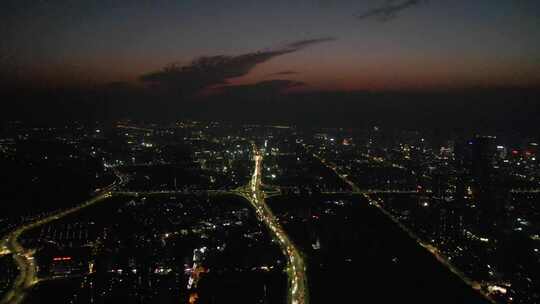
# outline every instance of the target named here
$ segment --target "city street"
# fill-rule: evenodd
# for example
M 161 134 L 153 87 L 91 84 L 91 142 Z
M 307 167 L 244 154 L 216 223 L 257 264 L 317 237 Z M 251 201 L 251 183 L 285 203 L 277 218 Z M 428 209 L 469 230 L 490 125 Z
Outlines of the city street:
M 39 281 L 37 274 L 37 266 L 33 254 L 33 250 L 25 248 L 18 242 L 18 238 L 25 232 L 32 229 L 74 213 L 99 202 L 111 197 L 111 190 L 118 184 L 115 182 L 106 188 L 96 196 L 80 205 L 54 214 L 23 225 L 10 233 L 5 238 L 0 241 L 0 248 L 6 248 L 3 250 L 11 254 L 19 270 L 19 274 L 14 283 L 11 290 L 6 293 L 0 304 L 14 304 L 21 303 L 25 297 L 29 289 Z
M 289 278 L 289 288 L 288 303 L 295 304 L 304 304 L 309 302 L 308 293 L 306 269 L 302 255 L 289 238 L 268 206 L 265 202 L 264 192 L 260 189 L 261 183 L 261 171 L 263 156 L 260 151 L 254 148 L 255 162 L 255 166 L 251 181 L 248 188 L 241 192 L 244 197 L 253 205 L 259 218 L 270 230 L 279 244 L 283 252 L 287 259 L 287 274 Z
M 339 172 L 337 166 L 329 162 L 314 153 L 313 156 L 321 161 L 321 163 L 329 168 L 345 182 L 350 186 L 354 193 L 361 193 L 369 203 L 377 208 L 403 231 L 411 238 L 415 240 L 419 245 L 427 250 L 443 265 L 468 285 L 482 294 L 487 299 L 494 303 L 496 303 L 489 297 L 490 296 L 481 290 L 481 283 L 474 281 L 469 278 L 461 271 L 454 266 L 452 264 L 447 258 L 443 256 L 437 248 L 432 245 L 427 244 L 418 237 L 415 233 L 405 226 L 395 217 L 385 209 L 374 199 L 369 195 L 370 193 L 362 190 L 344 174 Z

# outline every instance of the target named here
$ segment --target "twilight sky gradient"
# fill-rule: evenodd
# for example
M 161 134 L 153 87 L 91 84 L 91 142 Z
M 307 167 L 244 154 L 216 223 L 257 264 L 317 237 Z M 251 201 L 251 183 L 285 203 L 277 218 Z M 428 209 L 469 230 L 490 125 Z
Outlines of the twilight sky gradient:
M 343 0 L 263 1 L 236 0 L 232 1 L 150 1 L 60 1 L 8 0 L 0 3 L 0 37 L 0 65 L 4 81 L 30 82 L 40 85 L 70 85 L 119 81 L 140 82 L 140 77 L 160 70 L 172 62 L 188 66 L 192 59 L 203 56 L 250 54 L 257 51 L 268 52 L 295 49 L 254 64 L 246 74 L 227 79 L 232 84 L 246 84 L 277 79 L 286 79 L 304 83 L 303 89 L 348 90 L 374 89 L 379 90 L 458 88 L 474 86 L 537 86 L 540 82 L 540 2 L 536 0 L 448 0 L 412 1 L 391 0 L 347 1 Z M 328 37 L 336 39 L 298 48 L 294 47 L 294 42 Z M 395 7 L 404 9 L 378 14 L 381 10 Z

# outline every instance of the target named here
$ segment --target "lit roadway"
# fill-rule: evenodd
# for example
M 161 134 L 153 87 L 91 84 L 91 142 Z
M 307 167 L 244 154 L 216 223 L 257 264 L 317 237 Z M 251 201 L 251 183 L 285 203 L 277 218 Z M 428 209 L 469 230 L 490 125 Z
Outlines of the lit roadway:
M 288 303 L 293 304 L 304 304 L 308 303 L 308 295 L 306 269 L 302 255 L 289 238 L 270 209 L 265 202 L 265 194 L 261 189 L 261 167 L 263 157 L 254 146 L 253 151 L 255 159 L 255 168 L 251 179 L 248 185 L 232 190 L 213 190 L 179 191 L 175 190 L 145 191 L 126 191 L 114 192 L 115 194 L 126 195 L 158 195 L 168 193 L 201 193 L 221 195 L 226 194 L 240 195 L 249 201 L 253 206 L 259 219 L 269 228 L 274 238 L 278 243 L 287 259 L 287 272 L 289 283 Z M 276 194 L 280 191 L 272 191 Z
M 302 255 L 289 238 L 268 206 L 265 202 L 265 196 L 263 192 L 260 188 L 261 182 L 261 166 L 263 155 L 254 148 L 255 162 L 255 168 L 249 186 L 242 191 L 239 191 L 253 206 L 259 219 L 265 223 L 279 244 L 284 254 L 287 258 L 287 274 L 289 278 L 289 286 L 288 303 L 295 304 L 304 304 L 309 302 L 307 284 L 306 268 L 303 259 Z
M 105 188 L 94 197 L 78 206 L 62 211 L 46 217 L 40 218 L 32 222 L 24 224 L 4 237 L 0 242 L 0 248 L 4 254 L 11 253 L 14 260 L 19 270 L 19 274 L 15 280 L 11 288 L 0 302 L 0 304 L 14 304 L 21 303 L 25 297 L 28 290 L 39 281 L 37 277 L 37 266 L 33 256 L 34 252 L 33 250 L 22 247 L 18 240 L 21 235 L 27 231 L 40 226 L 69 215 L 103 200 L 111 196 L 111 191 L 117 184 L 116 182 Z M 123 182 L 123 177 L 119 176 L 121 184 Z
M 490 296 L 481 289 L 481 283 L 474 281 L 466 276 L 466 275 L 450 263 L 450 262 L 436 247 L 421 240 L 417 235 L 404 225 L 396 218 L 379 204 L 379 202 L 371 198 L 370 193 L 365 191 L 361 191 L 359 187 L 346 177 L 348 176 L 340 173 L 336 165 L 323 159 L 316 154 L 312 154 L 326 166 L 333 171 L 346 183 L 351 187 L 353 193 L 361 193 L 367 200 L 370 204 L 376 207 L 385 215 L 397 225 L 421 246 L 427 250 L 442 264 L 447 267 L 450 271 L 456 275 L 464 282 L 480 293 L 489 301 L 493 303 L 496 303 Z

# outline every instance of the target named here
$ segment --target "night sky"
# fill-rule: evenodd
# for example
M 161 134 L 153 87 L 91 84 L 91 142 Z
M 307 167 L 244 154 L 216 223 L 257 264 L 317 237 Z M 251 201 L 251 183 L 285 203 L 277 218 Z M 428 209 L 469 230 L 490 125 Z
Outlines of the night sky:
M 2 2 L 0 9 L 0 94 L 4 107 L 0 113 L 2 119 L 61 121 L 76 119 L 110 121 L 126 118 L 169 121 L 184 118 L 227 120 L 236 121 L 302 123 L 309 125 L 345 125 L 362 126 L 385 123 L 400 127 L 494 129 L 536 130 L 540 106 L 540 2 L 536 0 L 395 0 L 341 1 L 320 0 L 304 1 L 150 1 L 58 1 L 10 0 Z
M 535 0 L 510 1 L 506 0 L 406 1 L 390 0 L 354 1 L 188 1 L 40 1 L 19 0 L 1 2 L 0 17 L 3 25 L 0 29 L 2 65 L 8 81 L 29 81 L 33 83 L 63 85 L 124 81 L 139 84 L 143 75 L 157 71 L 170 64 L 189 65 L 194 58 L 220 55 L 237 56 L 257 52 L 280 51 L 299 41 L 318 39 L 323 41 L 257 62 L 244 71 L 226 77 L 228 84 L 246 84 L 275 79 L 285 79 L 302 83 L 302 89 L 343 90 L 383 90 L 480 86 L 530 86 L 540 83 L 540 3 Z

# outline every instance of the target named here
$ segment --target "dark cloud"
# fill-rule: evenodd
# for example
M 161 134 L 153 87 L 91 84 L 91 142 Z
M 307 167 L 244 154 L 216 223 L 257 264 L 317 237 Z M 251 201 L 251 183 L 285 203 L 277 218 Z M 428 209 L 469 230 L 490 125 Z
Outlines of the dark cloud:
M 288 71 L 281 71 L 274 73 L 269 74 L 266 76 L 274 76 L 291 75 L 298 74 L 298 72 L 290 70 L 286 70 Z
M 194 60 L 189 64 L 184 66 L 176 64 L 172 64 L 159 71 L 146 74 L 140 76 L 140 80 L 145 83 L 155 86 L 175 91 L 183 96 L 191 95 L 213 86 L 227 84 L 227 79 L 243 76 L 249 73 L 254 67 L 275 57 L 298 51 L 312 45 L 329 41 L 335 40 L 335 38 L 326 37 L 322 38 L 303 40 L 287 44 L 285 46 L 275 50 L 261 51 L 233 56 L 227 56 L 223 55 L 202 57 Z
M 324 37 L 322 38 L 310 39 L 302 40 L 290 43 L 286 45 L 286 48 L 297 50 L 310 46 L 314 44 L 318 44 L 324 42 L 329 42 L 334 41 L 337 39 L 334 37 Z
M 146 74 L 139 78 L 144 82 L 169 88 L 177 89 L 184 93 L 193 93 L 214 85 L 225 84 L 228 79 L 242 76 L 248 73 L 257 65 L 278 56 L 292 52 L 293 50 L 278 50 L 276 51 L 270 51 L 250 53 L 236 56 L 226 56 L 222 55 L 205 57 L 201 57 L 194 60 L 187 66 L 181 66 L 176 64 L 172 64 L 159 71 Z
M 282 93 L 289 89 L 305 85 L 305 83 L 297 81 L 276 79 L 258 82 L 253 84 L 239 85 L 232 85 L 226 86 L 219 88 L 220 91 L 226 93 L 253 93 L 257 94 L 276 93 Z
M 399 12 L 417 6 L 422 3 L 427 1 L 425 0 L 399 0 L 401 1 L 393 0 L 388 0 L 385 4 L 379 7 L 371 9 L 356 15 L 357 19 L 362 19 L 375 18 L 380 21 L 383 22 L 391 20 L 397 17 Z

